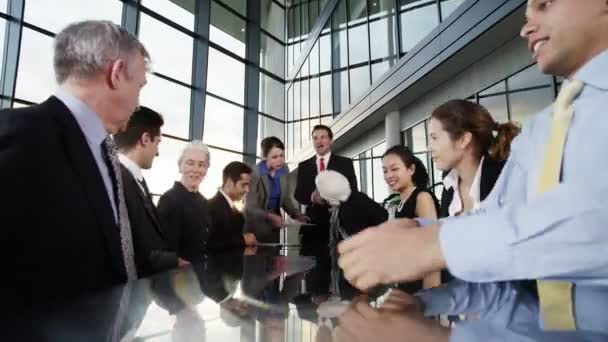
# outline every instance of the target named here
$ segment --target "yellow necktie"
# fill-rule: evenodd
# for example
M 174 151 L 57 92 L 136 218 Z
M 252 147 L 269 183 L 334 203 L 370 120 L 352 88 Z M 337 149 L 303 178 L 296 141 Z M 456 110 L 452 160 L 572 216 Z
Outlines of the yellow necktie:
M 546 147 L 545 156 L 540 173 L 538 193 L 541 194 L 551 190 L 560 183 L 560 178 L 564 147 L 568 130 L 571 122 L 574 111 L 573 101 L 583 88 L 583 83 L 575 79 L 564 84 L 554 104 L 554 109 L 550 134 Z M 568 282 L 560 281 L 538 280 L 537 283 L 541 310 L 544 320 L 544 327 L 548 330 L 575 330 L 576 326 L 574 318 L 573 299 L 574 284 Z

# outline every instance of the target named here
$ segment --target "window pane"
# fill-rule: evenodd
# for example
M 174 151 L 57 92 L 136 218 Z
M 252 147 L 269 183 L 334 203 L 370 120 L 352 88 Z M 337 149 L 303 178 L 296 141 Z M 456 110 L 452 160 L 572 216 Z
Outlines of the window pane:
M 539 86 L 550 86 L 552 83 L 552 76 L 542 74 L 536 65 L 532 65 L 526 69 L 514 75 L 508 79 L 508 83 L 509 91 Z
M 205 143 L 216 146 L 241 152 L 243 149 L 243 136 L 244 132 L 243 127 L 244 122 L 243 109 L 221 100 L 208 96 L 206 97 L 203 139 Z M 226 128 L 229 124 L 229 129 Z
M 301 117 L 301 91 L 300 82 L 295 82 L 293 83 L 294 91 L 294 115 L 293 119 L 298 121 Z
M 307 79 L 305 80 L 304 80 L 300 83 L 301 87 L 301 118 L 309 118 L 310 114 L 309 107 L 309 80 Z
M 310 142 L 311 136 L 312 135 L 308 133 L 311 131 L 310 122 L 310 120 L 303 120 L 301 124 L 301 135 L 302 145 L 303 147 L 307 146 Z
M 81 0 L 57 0 L 53 1 L 43 0 L 28 0 L 25 2 L 24 19 L 27 22 L 56 33 L 69 24 L 77 21 L 89 19 L 99 19 L 110 20 L 117 24 L 121 24 L 122 12 L 122 2 L 118 1 L 102 1 L 88 2 L 86 7 Z
M 245 21 L 236 16 L 214 2 L 211 3 L 211 13 L 210 40 L 215 43 L 243 58 L 245 57 L 246 27 Z
M 509 98 L 511 110 L 511 120 L 516 121 L 525 126 L 526 121 L 532 116 L 536 114 L 551 104 L 553 100 L 553 90 L 550 88 L 545 88 L 543 89 L 531 90 L 522 92 L 518 92 L 509 94 Z
M 506 85 L 505 81 L 502 81 L 490 87 L 479 93 L 479 96 L 482 97 L 487 95 L 504 94 L 506 91 Z
M 396 58 L 394 59 L 372 64 L 372 82 L 374 82 L 383 76 L 390 68 L 396 59 Z
M 342 29 L 344 30 L 336 31 L 332 32 L 333 38 L 333 64 L 332 62 L 334 68 L 339 68 L 346 67 L 348 62 L 347 43 L 347 33 L 346 29 Z
M 350 69 L 351 100 L 355 101 L 356 100 L 369 89 L 370 83 L 369 66 L 365 65 L 366 66 Z
M 293 158 L 294 150 L 293 128 L 293 123 L 291 123 L 286 125 L 287 127 L 287 145 L 286 147 L 288 151 L 288 157 L 289 159 Z
M 349 16 L 350 24 L 352 24 L 358 22 L 365 21 L 366 13 L 366 0 L 349 0 Z M 359 19 L 363 19 L 364 20 L 359 20 Z
M 185 83 L 190 84 L 192 79 L 192 69 L 193 39 L 186 35 L 155 19 L 144 14 L 141 14 L 140 31 L 139 36 L 151 55 L 152 66 L 152 70 L 176 79 Z
M 209 67 L 208 70 L 207 91 L 243 105 L 244 101 L 244 85 L 245 65 L 242 63 L 210 47 L 208 63 Z
M 190 106 L 191 93 L 190 89 L 169 81 L 160 78 L 153 75 L 147 75 L 148 82 L 141 91 L 141 104 L 149 107 L 161 113 L 165 119 L 165 123 L 162 129 L 164 133 L 184 138 L 189 138 Z
M 284 26 L 284 21 L 285 11 L 278 5 L 271 0 L 261 0 L 261 27 L 263 28 L 282 41 L 285 41 Z
M 320 118 L 322 119 L 321 120 L 320 124 L 327 126 L 331 126 L 331 124 L 333 121 L 333 117 L 331 116 L 324 116 Z
M 310 116 L 313 117 L 320 115 L 320 110 L 319 87 L 319 77 L 315 77 L 311 79 L 310 80 Z
M 495 121 L 502 123 L 508 121 L 508 112 L 506 99 L 506 95 L 499 95 L 495 96 L 485 97 L 479 99 L 479 104 L 485 107 L 491 114 Z
M 56 87 L 52 58 L 53 54 L 53 38 L 34 31 L 27 28 L 23 28 L 20 56 L 15 94 L 17 98 L 33 102 L 41 102 L 48 98 L 54 91 Z
M 0 19 L 0 41 L 4 42 L 5 36 L 6 20 L 2 19 Z M 0 11 L 5 11 L 6 6 L 6 2 L 4 1 L 0 1 Z M 4 56 L 4 43 L 3 43 L 1 44 L 0 45 L 0 56 Z M 3 68 L 3 60 L 4 59 L 0 58 L 0 75 L 2 74 Z
M 382 159 L 378 158 L 374 158 L 372 163 L 373 167 L 373 174 L 374 190 L 373 199 L 377 202 L 381 202 L 388 197 L 388 189 L 386 184 L 384 180 L 382 169 Z
M 428 166 L 428 154 L 426 153 L 419 153 L 414 155 L 419 158 L 427 171 L 427 173 L 429 169 Z
M 353 160 L 353 166 L 355 171 L 355 175 L 357 180 L 357 187 L 360 191 L 362 189 L 361 180 L 361 161 L 357 159 L 355 160 Z
M 276 41 L 265 34 L 261 32 L 261 38 L 260 45 L 261 43 L 260 58 L 260 67 L 271 72 L 280 77 L 283 78 L 285 77 L 285 53 L 283 46 Z
M 321 114 L 333 114 L 332 105 L 332 80 L 331 75 L 325 75 L 320 78 L 321 92 L 320 91 L 321 101 Z
M 436 3 L 433 1 L 427 5 L 413 9 L 406 10 L 406 12 L 400 14 L 401 30 L 402 52 L 406 53 L 410 50 L 439 24 L 438 12 Z M 407 4 L 401 8 L 410 8 L 424 3 L 428 3 L 428 0 L 420 1 L 412 0 L 402 1 L 402 2 Z
M 351 43 L 349 45 L 349 53 L 350 65 L 357 64 L 363 62 L 367 62 L 369 58 L 368 36 L 367 25 L 361 25 L 353 28 L 349 28 L 349 38 Z
M 245 16 L 247 15 L 246 8 L 247 1 L 239 0 L 213 0 L 215 1 L 219 1 L 235 10 L 242 15 Z
M 326 72 L 331 70 L 331 42 L 330 35 L 325 35 L 320 37 L 319 42 L 320 40 L 320 72 Z
M 297 154 L 300 150 L 302 145 L 301 144 L 301 123 L 299 122 L 295 122 L 294 125 L 294 153 Z
M 288 89 L 287 98 L 287 116 L 286 121 L 292 121 L 293 119 L 293 85 Z
M 412 151 L 416 152 L 427 151 L 427 144 L 425 128 L 425 122 L 423 122 L 413 127 L 412 132 Z
M 394 13 L 395 5 L 395 0 L 368 0 L 368 6 L 370 19 L 371 19 L 387 15 L 389 13 Z
M 178 160 L 182 150 L 187 144 L 186 142 L 166 137 L 162 137 L 159 146 L 159 154 L 154 160 L 152 168 L 148 170 L 143 170 L 143 174 L 149 187 L 151 193 L 156 194 L 162 194 L 168 190 L 173 186 L 174 181 L 181 179 L 178 166 Z
M 200 188 L 201 193 L 208 199 L 212 197 L 217 193 L 218 189 L 222 184 L 222 173 L 225 166 L 232 161 L 243 161 L 243 156 L 239 154 L 221 150 L 210 148 L 210 166 L 206 176 L 201 185 Z
M 192 31 L 194 30 L 194 1 L 178 1 L 156 0 L 142 0 L 143 5 L 160 14 L 167 18 Z
M 349 95 L 348 74 L 347 70 L 342 71 L 334 72 L 333 81 L 334 105 L 334 112 L 339 113 L 345 109 L 349 103 Z
M 260 146 L 262 139 L 267 137 L 274 136 L 278 138 L 285 143 L 284 134 L 285 136 L 285 129 L 284 124 L 275 120 L 262 116 L 258 116 L 258 128 L 257 151 L 257 155 L 261 157 L 262 153 Z
M 280 82 L 260 72 L 260 79 L 259 110 L 264 113 L 271 115 L 281 120 L 285 120 L 284 111 L 284 85 Z
M 319 72 L 319 41 L 317 40 L 313 46 L 310 53 L 309 57 L 310 67 L 310 75 L 317 75 Z
M 462 4 L 465 0 L 442 0 L 441 3 L 442 20 L 444 20 Z
M 373 159 L 369 158 L 364 160 L 365 164 L 366 170 L 365 168 L 366 182 L 366 189 L 365 193 L 371 198 L 373 198 L 374 186 L 373 173 L 373 169 L 372 160 Z
M 386 142 L 383 142 L 372 148 L 372 156 L 375 158 L 381 158 L 385 152 L 386 152 L 387 148 Z
M 371 60 L 397 55 L 397 39 L 395 36 L 395 29 L 396 21 L 394 16 L 389 16 L 389 17 L 370 22 L 371 53 Z
M 0 12 L 5 13 L 7 12 L 8 6 L 8 0 L 0 0 Z

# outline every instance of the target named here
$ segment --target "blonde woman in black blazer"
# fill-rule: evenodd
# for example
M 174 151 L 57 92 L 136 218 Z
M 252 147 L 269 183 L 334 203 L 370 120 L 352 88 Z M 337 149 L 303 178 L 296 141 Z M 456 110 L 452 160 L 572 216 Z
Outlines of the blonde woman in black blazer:
M 285 163 L 283 142 L 276 137 L 267 137 L 261 141 L 263 159 L 254 169 L 251 178 L 250 189 L 246 197 L 245 212 L 247 222 L 245 226 L 247 231 L 255 234 L 258 242 L 275 243 L 279 242 L 279 230 L 283 225 L 283 220 L 280 209 L 284 210 L 288 215 L 297 220 L 305 220 L 304 216 L 300 214 L 293 196 L 293 189 L 294 185 L 290 180 L 288 167 Z

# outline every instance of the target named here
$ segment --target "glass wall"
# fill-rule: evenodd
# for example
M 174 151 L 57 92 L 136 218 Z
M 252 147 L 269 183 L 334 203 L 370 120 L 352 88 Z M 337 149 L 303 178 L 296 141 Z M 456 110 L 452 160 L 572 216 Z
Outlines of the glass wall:
M 235 0 L 212 0 L 210 6 L 209 40 L 204 39 L 195 30 L 197 18 L 194 12 L 194 2 L 171 0 L 142 0 L 137 2 L 117 0 L 109 0 L 84 2 L 77 0 L 2 0 L 0 7 L 0 49 L 4 49 L 8 40 L 19 40 L 19 61 L 6 69 L 19 68 L 10 74 L 1 68 L 2 79 L 16 74 L 16 87 L 14 93 L 0 94 L 16 108 L 44 101 L 57 88 L 52 67 L 53 36 L 69 23 L 87 19 L 104 19 L 130 27 L 137 27 L 137 35 L 150 52 L 152 63 L 147 85 L 142 90 L 141 103 L 161 113 L 165 119 L 159 157 L 155 160 L 154 167 L 145 173 L 151 190 L 156 196 L 169 189 L 178 177 L 177 160 L 182 149 L 191 139 L 200 138 L 211 147 L 211 168 L 201 188 L 205 196 L 212 196 L 221 182 L 221 172 L 226 163 L 257 154 L 257 146 L 245 146 L 244 132 L 250 131 L 258 134 L 257 143 L 265 136 L 273 135 L 285 139 L 285 65 L 286 55 L 285 2 L 281 0 L 260 0 L 259 36 L 253 37 L 247 30 L 252 21 L 247 16 L 247 1 Z M 246 75 L 248 68 L 259 73 L 259 95 L 257 103 L 248 103 L 245 94 Z M 196 64 L 196 45 L 208 48 L 206 78 L 202 80 L 194 77 L 200 65 Z M 259 68 L 248 59 L 247 42 L 259 40 Z M 253 115 L 258 115 L 258 128 L 251 130 L 245 130 L 246 108 L 254 108 Z M 11 2 L 24 5 L 23 22 L 7 12 Z M 7 23 L 22 26 L 22 34 L 6 34 Z M 197 89 L 204 89 L 204 106 L 192 101 Z M 202 120 L 203 132 L 193 132 L 191 122 Z M 123 15 L 125 6 L 135 7 L 137 15 Z
M 464 0 L 339 0 L 326 23 L 316 23 L 325 26 L 317 40 L 311 43 L 308 38 L 318 16 L 324 9 L 325 1 L 305 1 L 296 1 L 288 10 L 287 19 L 287 75 L 296 75 L 293 79 L 287 80 L 287 114 L 285 134 L 288 140 L 293 139 L 295 145 L 289 148 L 288 159 L 307 145 L 307 141 L 295 137 L 310 137 L 310 127 L 319 122 L 331 122 L 333 117 L 343 112 L 366 93 L 370 88 L 371 84 L 381 78 L 397 61 L 400 57 L 404 56 L 435 28 L 443 19 L 448 17 Z M 303 50 L 310 44 L 312 48 L 301 65 L 297 63 Z

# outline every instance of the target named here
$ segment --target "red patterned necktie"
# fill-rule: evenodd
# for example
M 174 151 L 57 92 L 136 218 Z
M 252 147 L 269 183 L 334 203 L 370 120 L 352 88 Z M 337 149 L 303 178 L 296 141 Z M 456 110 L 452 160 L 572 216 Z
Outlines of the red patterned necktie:
M 320 167 L 319 165 L 320 172 L 322 172 L 326 170 L 324 159 L 322 156 L 320 159 Z

